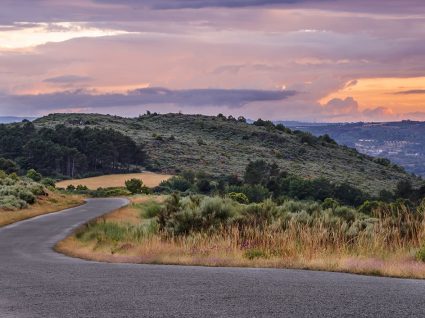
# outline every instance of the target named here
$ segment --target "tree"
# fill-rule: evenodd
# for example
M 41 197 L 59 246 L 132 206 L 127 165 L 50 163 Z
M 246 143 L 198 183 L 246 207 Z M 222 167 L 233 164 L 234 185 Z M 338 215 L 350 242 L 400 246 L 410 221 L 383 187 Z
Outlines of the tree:
M 26 175 L 26 176 L 36 182 L 37 182 L 41 181 L 42 177 L 42 175 L 35 170 L 33 169 L 29 169 Z
M 256 160 L 258 161 L 253 161 L 248 164 L 246 168 L 244 177 L 245 183 L 253 185 L 256 184 L 262 184 L 266 182 L 269 176 L 270 171 L 269 166 L 266 161 L 262 160 Z
M 143 185 L 143 184 L 142 180 L 133 178 L 134 179 L 132 179 L 125 181 L 125 185 L 128 191 L 129 191 L 133 194 L 137 194 L 141 193 Z
M 395 194 L 396 198 L 408 198 L 412 195 L 413 189 L 412 183 L 408 180 L 402 180 L 397 183 Z
M 210 192 L 212 187 L 211 186 L 210 182 L 206 179 L 199 179 L 196 184 L 196 186 L 199 191 L 200 192 L 205 194 Z
M 0 158 L 0 169 L 8 174 L 15 173 L 17 173 L 19 169 L 17 164 L 13 161 L 8 159 L 2 158 Z

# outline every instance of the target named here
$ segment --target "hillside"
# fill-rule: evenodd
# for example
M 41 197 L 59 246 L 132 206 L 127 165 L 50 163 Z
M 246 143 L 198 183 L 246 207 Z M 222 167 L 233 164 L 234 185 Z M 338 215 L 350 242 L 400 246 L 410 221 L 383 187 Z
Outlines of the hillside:
M 407 171 L 412 172 L 418 175 L 425 176 L 425 122 L 409 121 L 403 121 L 399 122 L 375 123 L 353 123 L 331 124 L 291 123 L 285 123 L 290 127 L 310 132 L 316 135 L 328 134 L 339 143 L 350 147 L 354 147 L 360 152 L 370 155 L 388 158 L 394 162 L 406 168 Z
M 324 177 L 336 182 L 346 181 L 369 192 L 376 193 L 383 189 L 393 189 L 400 179 L 410 179 L 416 183 L 415 178 L 403 172 L 400 168 L 358 153 L 356 150 L 334 144 L 331 140 L 316 138 L 304 133 L 294 133 L 285 129 L 281 131 L 269 126 L 257 126 L 234 120 L 224 118 L 199 115 L 168 114 L 162 115 L 153 114 L 132 118 L 94 114 L 54 114 L 38 119 L 34 122 L 36 128 L 51 127 L 61 124 L 72 127 L 92 127 L 111 128 L 129 136 L 138 143 L 143 144 L 148 155 L 151 169 L 167 173 L 177 173 L 185 169 L 200 170 L 213 175 L 230 174 L 242 174 L 249 160 L 263 159 L 277 163 L 281 169 L 307 178 Z

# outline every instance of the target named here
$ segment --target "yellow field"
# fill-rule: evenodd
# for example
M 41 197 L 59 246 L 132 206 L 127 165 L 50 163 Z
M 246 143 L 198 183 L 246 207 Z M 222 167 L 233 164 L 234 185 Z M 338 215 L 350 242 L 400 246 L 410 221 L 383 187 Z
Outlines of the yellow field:
M 162 181 L 167 180 L 173 176 L 169 175 L 160 174 L 149 172 L 142 173 L 126 174 L 121 174 L 107 175 L 89 178 L 81 179 L 67 180 L 56 183 L 56 187 L 61 188 L 65 188 L 70 185 L 74 185 L 75 186 L 80 185 L 87 186 L 90 190 L 95 190 L 101 187 L 103 188 L 110 187 L 121 187 L 125 186 L 125 181 L 134 178 L 142 180 L 144 185 L 150 187 L 154 187 L 159 185 Z

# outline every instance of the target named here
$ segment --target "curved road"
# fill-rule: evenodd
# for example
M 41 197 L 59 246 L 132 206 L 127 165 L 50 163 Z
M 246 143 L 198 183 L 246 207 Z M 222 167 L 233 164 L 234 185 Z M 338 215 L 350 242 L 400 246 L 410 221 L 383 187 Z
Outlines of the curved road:
M 52 246 L 74 228 L 90 219 L 118 208 L 127 202 L 122 199 L 93 199 L 83 206 L 28 220 L 0 229 L 0 317 L 202 317 L 425 317 L 425 281 L 382 278 L 335 273 L 294 270 L 219 268 L 118 264 L 90 262 L 63 256 L 52 251 Z

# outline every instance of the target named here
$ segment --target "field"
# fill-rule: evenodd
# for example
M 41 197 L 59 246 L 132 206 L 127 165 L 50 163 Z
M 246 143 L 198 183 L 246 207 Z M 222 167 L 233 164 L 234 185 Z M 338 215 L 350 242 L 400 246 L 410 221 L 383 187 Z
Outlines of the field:
M 26 219 L 41 215 L 59 211 L 69 208 L 77 206 L 84 203 L 84 199 L 82 196 L 74 195 L 67 195 L 61 194 L 54 192 L 49 192 L 49 195 L 44 197 L 39 197 L 35 204 L 31 205 L 24 209 L 16 211 L 4 211 L 0 209 L 0 227 L 20 221 Z
M 142 180 L 144 185 L 150 187 L 154 187 L 159 185 L 163 181 L 169 179 L 171 175 L 160 174 L 149 172 L 143 172 L 145 173 L 122 174 L 107 175 L 96 177 L 81 179 L 67 180 L 56 183 L 56 187 L 61 188 L 65 188 L 70 185 L 74 185 L 75 186 L 80 185 L 87 186 L 90 190 L 95 190 L 99 188 L 114 187 L 125 187 L 125 181 L 134 178 Z
M 58 251 L 72 256 L 99 261 L 162 264 L 251 267 L 294 268 L 346 272 L 371 275 L 411 278 L 425 278 L 425 264 L 416 258 L 425 237 L 425 224 L 422 218 L 410 217 L 411 213 L 402 206 L 396 208 L 399 217 L 383 216 L 387 211 L 381 210 L 381 218 L 359 219 L 348 222 L 340 220 L 326 209 L 326 216 L 314 219 L 313 214 L 309 217 L 306 210 L 318 208 L 314 204 L 291 202 L 277 209 L 299 209 L 298 212 L 284 212 L 284 217 L 269 224 L 260 224 L 258 219 L 245 227 L 234 225 L 227 227 L 217 226 L 216 230 L 194 232 L 183 235 L 158 233 L 155 215 L 159 205 L 163 205 L 164 197 L 146 197 L 139 198 L 130 205 L 83 226 L 73 235 L 56 245 Z M 350 211 L 343 207 L 335 212 L 340 215 L 345 211 L 347 220 L 353 217 Z M 186 208 L 197 203 L 191 202 L 182 209 L 186 219 L 193 214 Z M 277 208 L 264 202 L 262 212 Z M 282 227 L 281 220 L 287 220 L 286 227 Z M 256 212 L 261 211 L 260 205 L 255 205 Z M 403 227 L 408 230 L 404 233 L 399 229 Z M 211 203 L 217 199 L 205 199 Z

